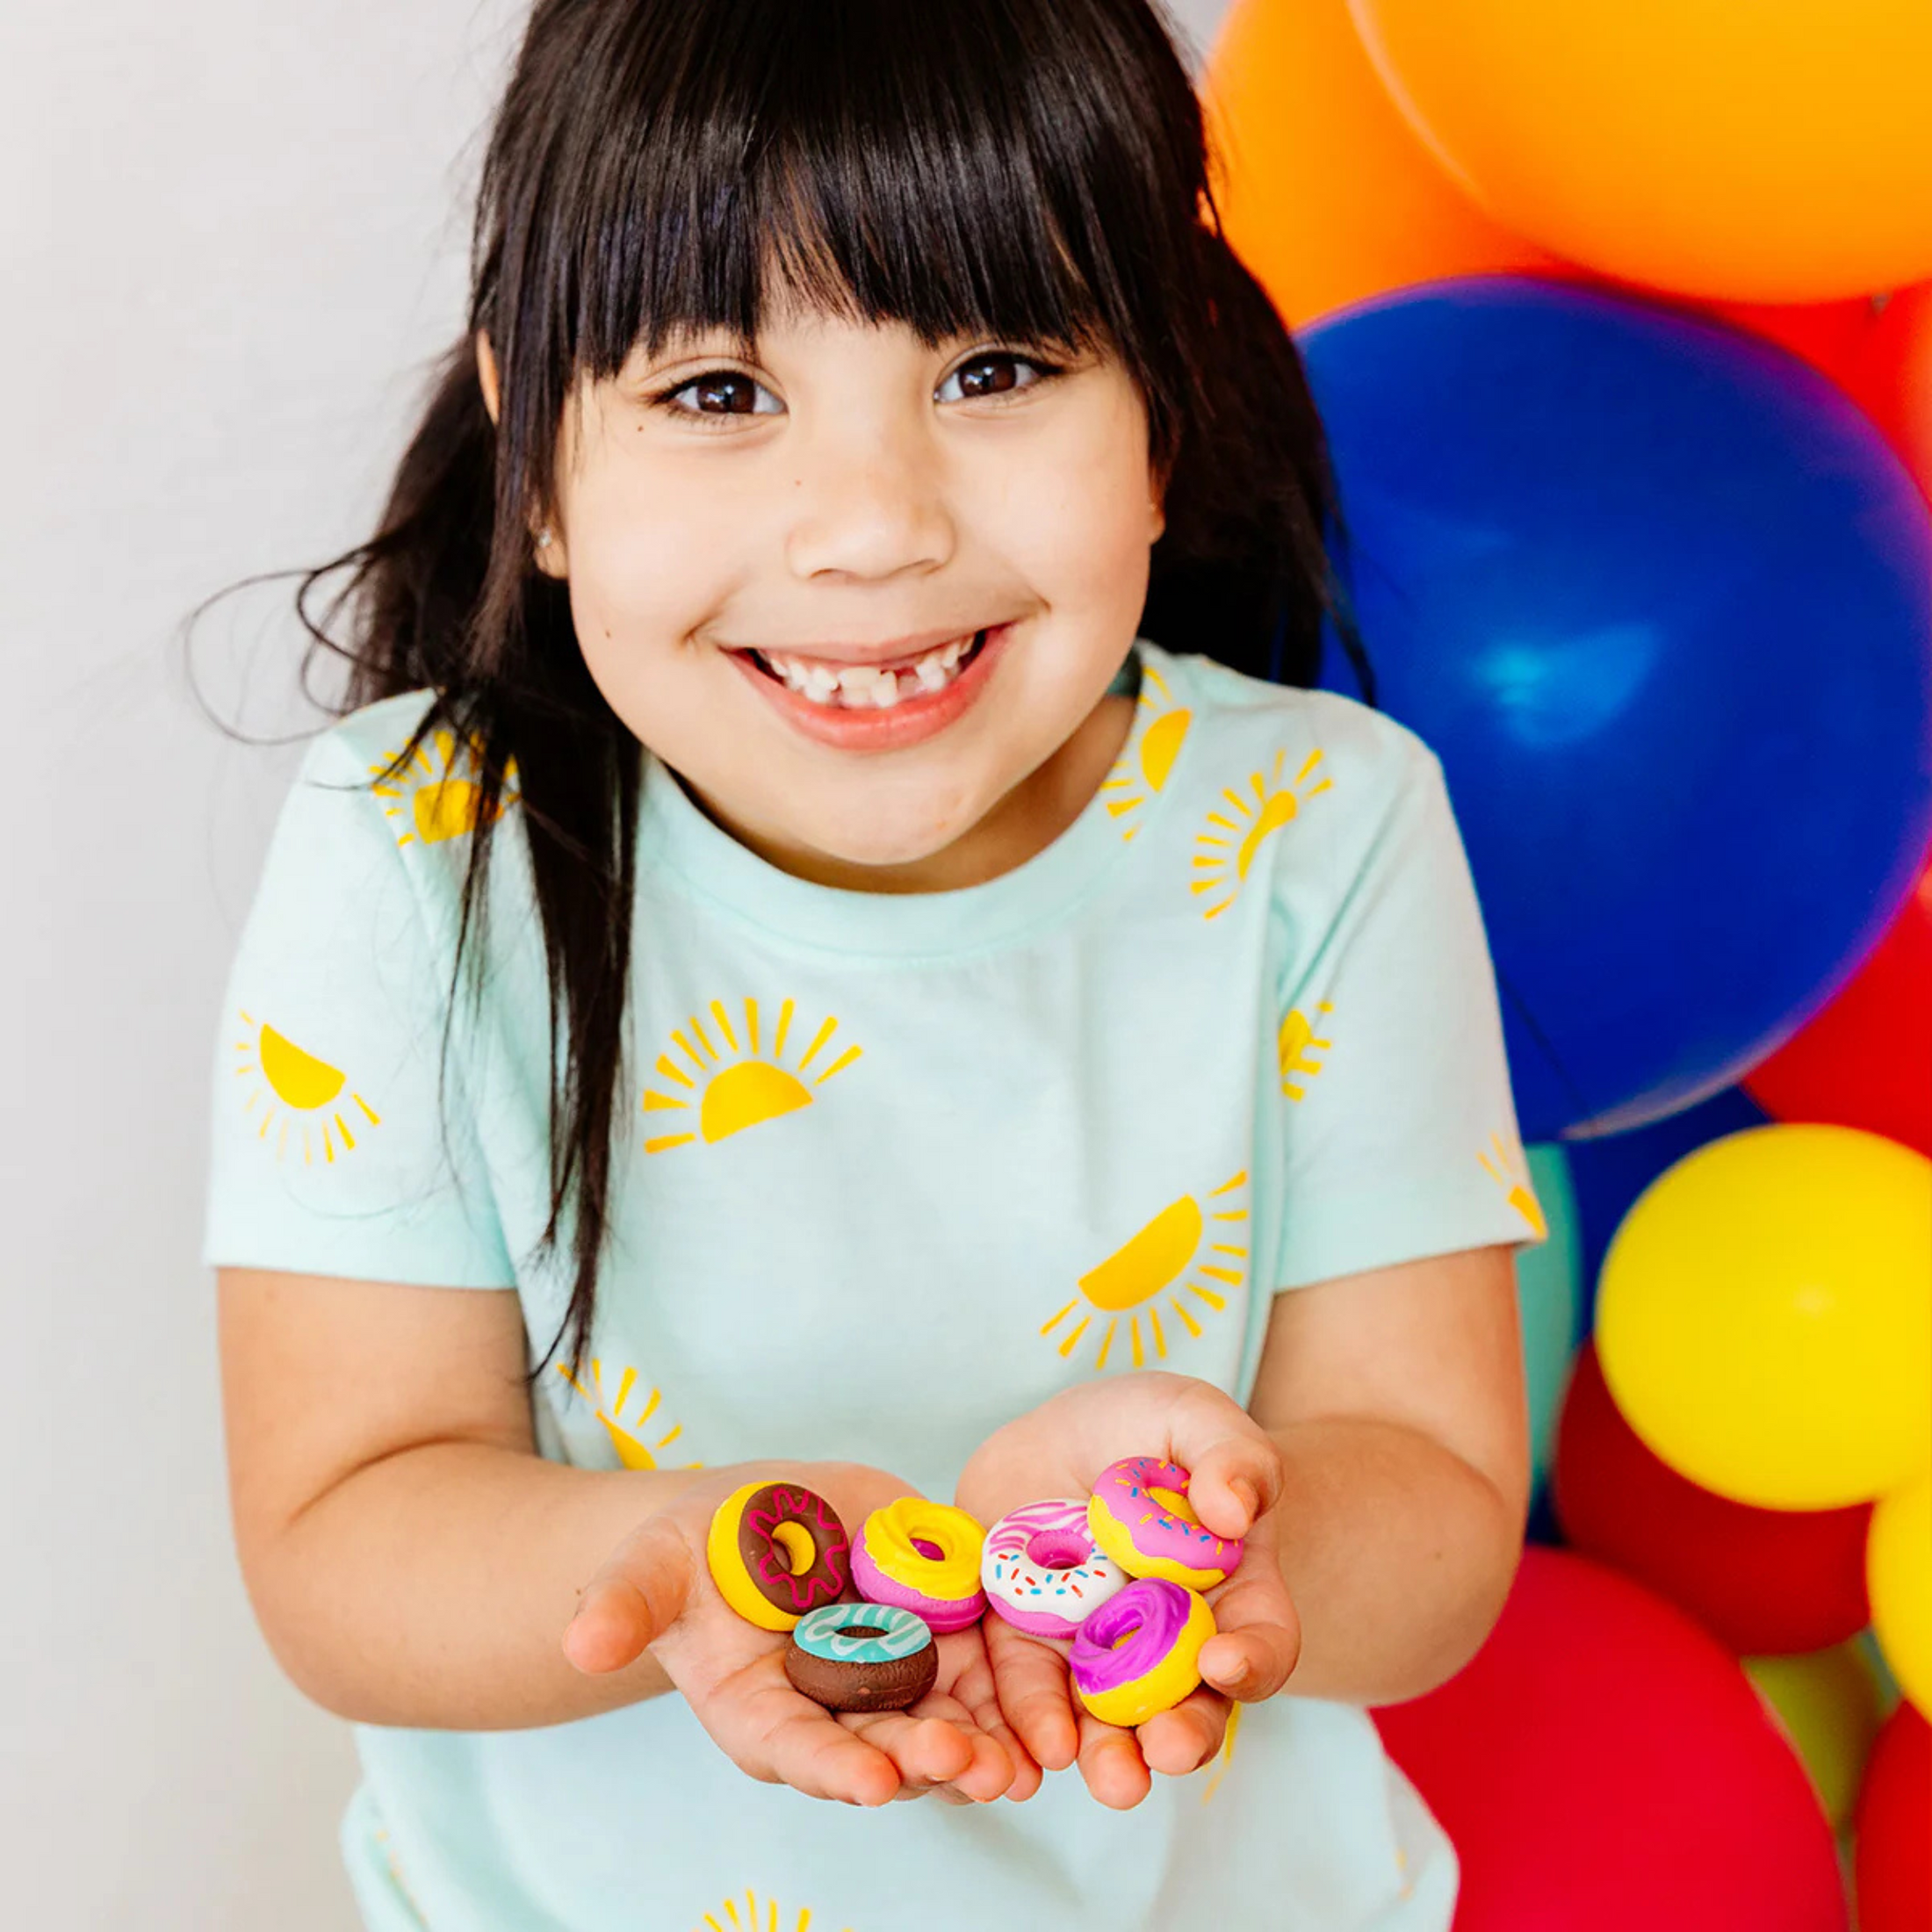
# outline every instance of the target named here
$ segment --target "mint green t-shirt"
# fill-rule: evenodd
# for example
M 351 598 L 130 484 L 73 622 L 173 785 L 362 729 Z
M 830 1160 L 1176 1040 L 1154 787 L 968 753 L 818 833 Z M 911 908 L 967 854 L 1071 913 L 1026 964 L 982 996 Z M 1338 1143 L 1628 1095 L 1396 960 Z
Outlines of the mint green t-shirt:
M 1544 1233 L 1517 1130 L 1484 928 L 1437 760 L 1409 731 L 1347 698 L 1268 685 L 1140 642 L 1137 719 L 1119 763 L 1071 827 L 1024 866 L 981 886 L 922 896 L 863 895 L 810 884 L 771 868 L 712 824 L 645 753 L 612 1222 L 592 1348 L 542 1375 L 533 1406 L 543 1454 L 595 1468 L 847 1458 L 884 1467 L 941 1499 L 987 1434 L 1071 1383 L 1158 1366 L 1248 1399 L 1273 1294 L 1348 1272 Z M 1285 1697 L 1246 1710 L 1222 1758 L 1121 1814 L 1096 1805 L 1070 1770 L 1023 1806 L 907 1802 L 866 1813 L 758 1784 L 736 1770 L 675 1697 L 549 1729 L 480 1734 L 358 1727 L 364 1777 L 344 1827 L 346 1855 L 370 1926 L 457 1931 L 945 1932 L 998 1923 L 1092 1932 L 1216 1925 L 1285 1932 L 1441 1932 L 1451 1921 L 1457 1871 L 1450 1845 L 1356 1706 Z M 458 1000 L 443 1109 L 436 1083 L 473 807 L 466 748 L 443 734 L 400 779 L 371 785 L 431 701 L 418 691 L 360 710 L 316 740 L 282 812 L 234 962 L 218 1041 L 205 1262 L 518 1294 L 535 1352 L 547 1347 L 569 1298 L 568 1243 L 546 1264 L 533 1252 L 548 1214 L 548 1011 L 541 928 L 515 797 L 495 833 L 485 995 L 473 1020 Z

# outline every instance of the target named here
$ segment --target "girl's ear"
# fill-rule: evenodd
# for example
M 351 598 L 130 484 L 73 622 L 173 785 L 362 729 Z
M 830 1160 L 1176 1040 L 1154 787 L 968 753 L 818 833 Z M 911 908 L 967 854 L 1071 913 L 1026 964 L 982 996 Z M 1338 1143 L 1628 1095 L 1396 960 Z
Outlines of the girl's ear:
M 499 422 L 501 396 L 497 364 L 488 335 L 486 331 L 479 330 L 475 338 L 475 349 L 479 384 L 487 409 L 494 423 Z
M 487 409 L 494 424 L 500 422 L 501 400 L 500 373 L 487 331 L 478 330 L 474 340 L 479 386 Z M 536 566 L 545 574 L 560 580 L 568 575 L 560 540 L 546 521 L 531 530 Z

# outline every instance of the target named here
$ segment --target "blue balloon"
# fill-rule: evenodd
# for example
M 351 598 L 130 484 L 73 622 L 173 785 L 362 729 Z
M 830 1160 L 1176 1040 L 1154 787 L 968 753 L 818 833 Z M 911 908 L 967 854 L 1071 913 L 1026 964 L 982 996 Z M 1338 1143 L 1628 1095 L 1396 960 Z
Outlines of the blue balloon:
M 1902 465 L 1866 419 L 1825 378 L 1773 346 L 1657 304 L 1517 278 L 1483 278 L 1402 292 L 1325 319 L 1302 342 L 1312 386 L 1328 429 L 1352 544 L 1344 569 L 1388 712 L 1417 731 L 1442 759 L 1486 914 L 1524 1135 L 1536 1140 L 1613 1132 L 1669 1115 L 1734 1083 L 1823 1005 L 1878 940 L 1913 883 L 1932 829 L 1932 521 Z M 1331 636 L 1323 682 L 1360 695 Z

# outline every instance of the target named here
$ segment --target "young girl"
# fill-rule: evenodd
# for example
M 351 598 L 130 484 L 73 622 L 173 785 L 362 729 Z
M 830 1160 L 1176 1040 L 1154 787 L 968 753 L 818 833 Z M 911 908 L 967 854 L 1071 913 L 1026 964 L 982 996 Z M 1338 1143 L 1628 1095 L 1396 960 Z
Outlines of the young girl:
M 221 1020 L 205 1258 L 219 1270 L 234 1522 L 256 1612 L 294 1681 L 357 1725 L 364 1772 L 343 1843 L 371 1928 L 1439 1928 L 1451 1921 L 1455 1859 L 1362 1708 L 1421 1694 L 1469 1658 L 1497 1615 L 1520 1548 L 1528 1478 L 1510 1249 L 1535 1235 L 1481 924 L 1437 761 L 1375 710 L 1309 689 L 1334 521 L 1321 436 L 1291 341 L 1214 229 L 1197 103 L 1146 0 L 539 0 L 487 154 L 470 321 L 355 570 L 347 714 L 314 745 L 274 833 Z M 1189 1466 L 1202 1520 L 1248 1540 L 1193 1698 L 1131 1732 L 1078 1711 L 1060 1653 L 997 1621 L 943 1639 L 938 1686 L 911 1712 L 835 1719 L 789 1688 L 777 1639 L 724 1606 L 703 1560 L 713 1507 L 753 1476 L 804 1479 L 851 1525 L 915 1489 L 991 1518 L 1144 1452 Z

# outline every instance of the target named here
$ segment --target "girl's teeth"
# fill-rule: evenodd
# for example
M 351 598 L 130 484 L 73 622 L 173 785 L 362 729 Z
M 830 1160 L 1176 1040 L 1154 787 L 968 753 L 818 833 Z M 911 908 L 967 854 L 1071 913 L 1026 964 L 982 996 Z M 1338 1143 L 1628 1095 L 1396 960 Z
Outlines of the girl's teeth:
M 977 635 L 957 640 L 929 653 L 910 667 L 895 673 L 880 666 L 858 666 L 836 668 L 825 663 L 761 652 L 762 662 L 793 691 L 820 705 L 848 709 L 893 709 L 904 697 L 936 693 L 952 681 L 961 660 L 977 641 Z

